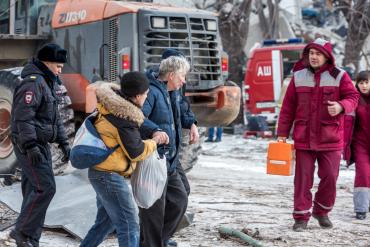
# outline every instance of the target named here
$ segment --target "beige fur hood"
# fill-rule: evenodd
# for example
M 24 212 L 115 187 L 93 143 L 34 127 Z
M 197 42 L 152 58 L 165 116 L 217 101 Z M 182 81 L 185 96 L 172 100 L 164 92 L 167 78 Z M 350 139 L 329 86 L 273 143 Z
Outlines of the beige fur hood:
M 98 109 L 101 114 L 105 115 L 110 113 L 117 117 L 137 123 L 139 126 L 143 123 L 145 118 L 141 109 L 136 106 L 132 103 L 125 99 L 116 92 L 120 90 L 120 86 L 116 84 L 112 83 L 104 83 L 96 89 L 96 93 L 98 102 Z

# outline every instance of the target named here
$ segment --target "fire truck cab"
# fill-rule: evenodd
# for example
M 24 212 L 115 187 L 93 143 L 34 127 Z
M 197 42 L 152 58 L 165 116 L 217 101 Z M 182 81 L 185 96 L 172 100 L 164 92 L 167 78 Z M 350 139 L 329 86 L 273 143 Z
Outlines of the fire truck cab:
M 289 83 L 289 79 L 293 66 L 300 58 L 305 45 L 300 38 L 293 38 L 295 39 L 279 40 L 265 40 L 262 46 L 251 50 L 249 58 L 247 62 L 244 83 L 243 98 L 245 120 L 253 118 L 262 117 L 267 123 L 271 130 L 273 129 L 277 120 L 278 116 L 279 101 L 282 96 L 282 92 L 283 82 Z

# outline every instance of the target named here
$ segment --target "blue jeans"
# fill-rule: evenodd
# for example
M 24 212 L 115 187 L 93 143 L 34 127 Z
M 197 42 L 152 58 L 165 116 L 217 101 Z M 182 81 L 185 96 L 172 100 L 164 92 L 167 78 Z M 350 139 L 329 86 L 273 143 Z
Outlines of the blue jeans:
M 223 129 L 222 127 L 216 127 L 217 131 L 216 132 L 216 139 L 217 141 L 221 141 L 221 140 Z M 213 140 L 214 134 L 214 127 L 212 127 L 208 129 L 208 140 Z
M 89 231 L 81 243 L 80 247 L 94 247 L 103 242 L 107 235 L 111 233 L 115 230 L 117 234 L 119 245 L 121 247 L 139 247 L 139 228 L 137 211 L 136 206 L 133 201 L 132 193 L 123 177 L 116 173 L 100 171 L 90 168 L 88 175 L 90 181 L 97 195 L 97 214 L 95 223 Z

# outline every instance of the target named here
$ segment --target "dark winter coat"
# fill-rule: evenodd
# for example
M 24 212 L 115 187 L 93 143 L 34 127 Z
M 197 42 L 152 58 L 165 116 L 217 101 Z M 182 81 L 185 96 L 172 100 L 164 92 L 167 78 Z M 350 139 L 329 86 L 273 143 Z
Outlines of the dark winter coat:
M 25 66 L 21 74 L 22 82 L 15 88 L 13 100 L 11 125 L 12 137 L 19 147 L 23 150 L 30 148 L 38 144 L 44 145 L 48 143 L 56 142 L 63 146 L 68 144 L 67 136 L 64 129 L 62 120 L 59 115 L 58 110 L 58 103 L 61 91 L 58 85 L 59 79 L 41 62 L 35 59 Z
M 95 126 L 102 139 L 107 146 L 112 148 L 119 144 L 120 148 L 118 148 L 103 162 L 94 167 L 95 169 L 103 171 L 116 172 L 123 176 L 130 176 L 136 167 L 136 162 L 144 160 L 157 149 L 155 141 L 151 139 L 147 140 L 142 140 L 140 135 L 139 128 L 142 124 L 145 118 L 141 110 L 132 103 L 125 99 L 117 93 L 120 89 L 119 85 L 111 83 L 104 83 L 96 91 L 98 102 L 98 118 L 95 122 Z
M 174 91 L 168 92 L 167 87 L 165 83 L 157 79 L 158 75 L 157 70 L 149 70 L 146 75 L 150 81 L 150 87 L 148 95 L 143 107 L 143 112 L 147 119 L 145 119 L 143 126 L 141 129 L 143 136 L 150 136 L 154 131 L 162 130 L 166 132 L 169 137 L 169 144 L 165 146 L 158 146 L 158 153 L 161 155 L 166 154 L 168 170 L 171 174 L 175 169 L 178 161 L 178 154 L 182 136 L 182 127 L 189 129 L 192 124 L 196 122 L 194 114 L 190 110 L 189 104 L 184 100 L 180 91 Z
M 331 47 L 329 43 L 311 43 L 306 46 L 303 52 L 303 57 L 295 66 L 294 75 L 287 89 L 280 114 L 279 118 L 277 134 L 279 136 L 288 137 L 291 128 L 294 123 L 293 140 L 296 149 L 323 151 L 326 150 L 339 150 L 343 149 L 344 142 L 343 137 L 344 113 L 350 113 L 356 108 L 359 96 L 350 78 L 346 72 L 336 67 L 331 51 Z M 307 63 L 308 59 L 308 53 L 311 48 L 318 49 L 328 57 L 328 61 L 318 71 L 314 72 Z M 333 117 L 328 114 L 328 101 L 336 101 L 343 107 L 344 111 L 338 115 Z

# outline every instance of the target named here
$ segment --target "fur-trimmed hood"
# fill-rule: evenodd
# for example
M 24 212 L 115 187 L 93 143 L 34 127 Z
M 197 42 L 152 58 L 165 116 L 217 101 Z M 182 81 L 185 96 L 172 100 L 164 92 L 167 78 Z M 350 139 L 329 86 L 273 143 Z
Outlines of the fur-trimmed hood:
M 116 84 L 112 83 L 104 83 L 96 89 L 96 93 L 98 101 L 98 109 L 101 114 L 105 115 L 109 113 L 117 117 L 137 123 L 139 126 L 143 123 L 145 118 L 141 109 L 136 106 L 132 103 L 125 99 L 116 92 L 120 92 L 120 86 Z

